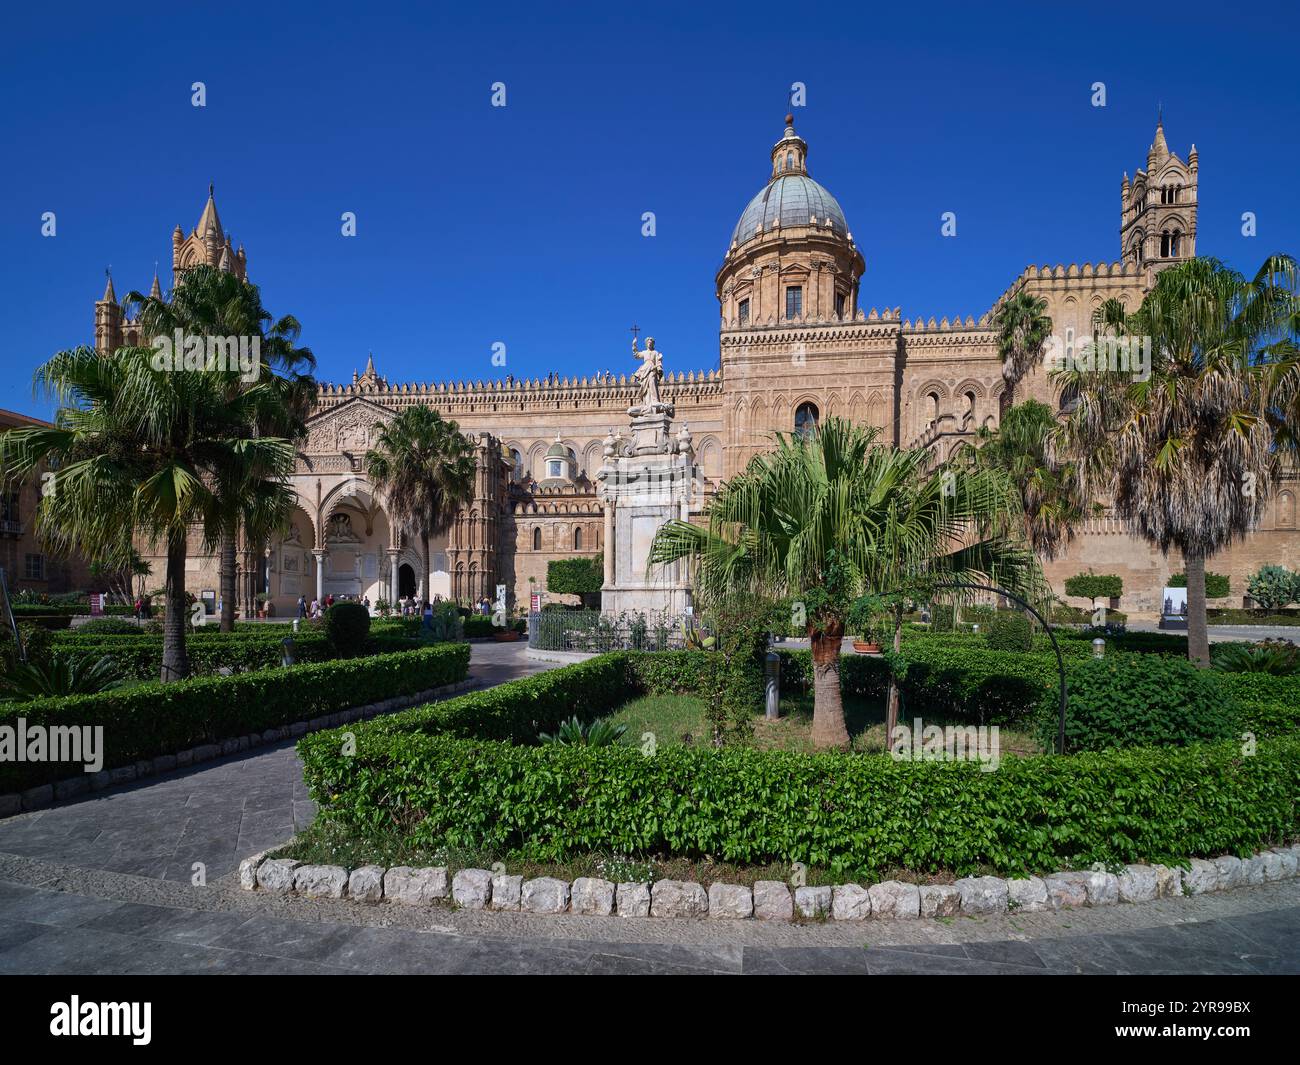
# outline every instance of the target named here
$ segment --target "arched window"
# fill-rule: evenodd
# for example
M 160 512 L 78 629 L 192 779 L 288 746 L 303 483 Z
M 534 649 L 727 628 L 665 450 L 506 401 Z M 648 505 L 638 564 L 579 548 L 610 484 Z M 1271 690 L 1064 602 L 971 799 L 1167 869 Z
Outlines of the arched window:
M 1181 235 L 1180 231 L 1175 231 L 1171 234 L 1170 243 L 1170 253 L 1171 257 L 1177 257 L 1180 255 Z
M 816 431 L 819 421 L 819 411 L 816 405 L 810 402 L 806 402 L 798 406 L 795 415 L 795 421 L 794 426 L 795 432 L 801 436 L 807 436 Z
M 522 480 L 523 474 L 523 461 L 522 456 L 518 449 L 511 448 L 510 452 L 513 468 L 513 477 L 516 482 Z
M 542 536 L 540 527 L 535 527 L 532 536 L 532 549 L 535 551 L 540 551 L 542 546 Z
M 933 391 L 926 395 L 925 399 L 926 425 L 927 427 L 936 423 L 939 416 L 939 397 L 937 392 Z
M 968 391 L 964 394 L 966 401 L 966 413 L 973 419 L 975 414 L 976 402 L 976 395 L 974 391 Z
M 786 161 L 787 169 L 793 170 L 795 166 L 794 158 L 794 154 L 792 151 L 787 153 Z
M 579 551 L 583 549 L 583 541 L 582 528 L 577 526 L 574 531 L 574 541 L 573 545 L 575 551 Z
M 1170 256 L 1170 234 L 1168 230 L 1164 230 L 1161 235 L 1160 252 L 1160 257 L 1165 258 Z

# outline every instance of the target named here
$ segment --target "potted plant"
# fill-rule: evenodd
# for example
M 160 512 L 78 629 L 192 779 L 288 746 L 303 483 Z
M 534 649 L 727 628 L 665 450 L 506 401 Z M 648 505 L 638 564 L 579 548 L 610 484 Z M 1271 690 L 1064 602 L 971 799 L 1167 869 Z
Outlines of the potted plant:
M 864 595 L 855 600 L 851 605 L 846 618 L 848 630 L 856 635 L 852 642 L 855 651 L 859 653 L 877 654 L 881 652 L 881 636 L 888 605 L 883 597 L 872 595 Z

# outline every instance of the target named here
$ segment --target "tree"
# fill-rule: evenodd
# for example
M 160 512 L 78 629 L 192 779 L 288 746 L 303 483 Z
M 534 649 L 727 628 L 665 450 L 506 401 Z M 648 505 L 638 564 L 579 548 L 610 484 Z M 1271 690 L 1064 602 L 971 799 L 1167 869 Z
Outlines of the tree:
M 13 429 L 0 438 L 0 460 L 7 476 L 27 476 L 44 460 L 54 473 L 44 488 L 37 514 L 37 529 L 56 551 L 79 550 L 90 558 L 106 558 L 121 550 L 123 529 L 138 530 L 152 545 L 162 544 L 165 552 L 162 681 L 187 677 L 185 565 L 192 528 L 209 547 L 219 537 L 216 485 L 222 470 L 241 466 L 261 478 L 286 482 L 294 460 L 293 442 L 277 437 L 246 438 L 263 394 L 257 387 L 230 393 L 223 371 L 157 369 L 151 348 L 125 347 L 107 355 L 81 347 L 58 353 L 36 371 L 36 383 L 59 401 L 54 426 Z
M 793 599 L 811 641 L 814 666 L 813 744 L 821 749 L 848 746 L 839 679 L 840 650 L 850 603 L 865 592 L 887 593 L 947 578 L 978 577 L 1020 588 L 1037 587 L 1040 579 L 1032 554 L 1024 546 L 993 527 L 1007 528 L 1018 505 L 1011 483 L 1002 471 L 927 469 L 932 456 L 926 450 L 900 451 L 877 443 L 878 430 L 831 417 L 809 434 L 777 434 L 773 452 L 757 455 L 743 472 L 724 484 L 709 506 L 707 528 L 681 521 L 668 522 L 657 534 L 649 556 L 652 565 L 686 560 L 692 569 L 697 597 L 707 607 L 739 592 Z
M 454 421 L 444 420 L 440 413 L 426 405 L 405 407 L 381 429 L 375 447 L 366 453 L 366 468 L 371 481 L 387 497 L 389 510 L 396 520 L 421 541 L 426 601 L 431 567 L 430 538 L 448 531 L 458 508 L 472 500 L 475 475 L 475 446 L 462 434 Z
M 275 322 L 263 306 L 258 287 L 228 272 L 203 263 L 185 271 L 170 300 L 131 291 L 123 302 L 128 311 L 137 309 L 143 339 L 148 342 L 159 336 L 172 336 L 178 329 L 183 336 L 258 338 L 256 373 L 225 373 L 223 383 L 229 394 L 257 389 L 258 402 L 250 411 L 253 418 L 244 435 L 300 439 L 306 434 L 305 422 L 317 391 L 310 372 L 316 366 L 311 350 L 296 346 L 302 328 L 296 318 L 287 315 Z M 221 631 L 233 631 L 237 597 L 237 548 L 241 526 L 247 545 L 260 545 L 286 521 L 294 500 L 291 491 L 278 481 L 261 477 L 246 463 L 217 470 L 216 491 Z
M 1003 360 L 1002 372 L 1006 388 L 1003 394 L 1002 407 L 1004 411 L 1013 404 L 1016 386 L 1030 370 L 1042 361 L 1046 345 L 1053 328 L 1052 319 L 1046 314 L 1047 304 L 1043 298 L 1035 296 L 1022 288 L 1006 301 L 995 317 L 995 323 L 998 333 L 998 351 Z
M 1103 306 L 1098 321 L 1122 339 L 1150 347 L 1150 373 L 1097 360 L 1101 365 L 1068 367 L 1055 374 L 1078 400 L 1054 438 L 1052 451 L 1075 462 L 1086 490 L 1095 498 L 1111 498 L 1116 513 L 1132 531 L 1167 554 L 1172 548 L 1182 554 L 1188 580 L 1188 658 L 1203 666 L 1209 666 L 1205 570 L 1207 559 L 1247 534 L 1262 513 L 1280 465 L 1271 418 L 1267 350 L 1295 324 L 1294 262 L 1273 256 L 1250 281 L 1215 259 L 1199 258 L 1164 269 L 1138 309 L 1127 317 Z
M 547 591 L 559 594 L 574 594 L 580 596 L 585 609 L 599 608 L 599 600 L 604 578 L 602 556 L 569 559 L 551 560 L 547 568 Z
M 1094 508 L 1083 494 L 1075 465 L 1070 462 L 1052 462 L 1047 454 L 1046 441 L 1058 424 L 1051 407 L 1031 399 L 1006 410 L 997 428 L 982 427 L 976 432 L 976 445 L 967 445 L 960 459 L 978 468 L 996 468 L 1005 471 L 1015 485 L 1021 501 L 1025 536 L 1040 556 L 1053 560 L 1073 539 L 1078 526 Z

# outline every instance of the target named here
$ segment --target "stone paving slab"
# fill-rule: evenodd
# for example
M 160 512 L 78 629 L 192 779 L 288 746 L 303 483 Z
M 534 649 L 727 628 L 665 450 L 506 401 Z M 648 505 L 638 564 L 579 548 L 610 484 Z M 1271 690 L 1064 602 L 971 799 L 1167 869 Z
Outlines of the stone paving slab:
M 286 841 L 314 816 L 291 741 L 0 821 L 0 973 L 602 973 L 939 973 L 1300 972 L 1300 880 L 1207 895 L 1060 913 L 1029 913 L 950 921 L 803 924 L 609 919 L 371 906 L 346 901 L 279 898 L 240 891 L 234 879 L 239 859 Z M 478 687 L 488 687 L 545 668 L 524 658 L 524 644 L 475 644 L 470 672 Z M 192 863 L 207 866 L 207 887 L 191 886 Z

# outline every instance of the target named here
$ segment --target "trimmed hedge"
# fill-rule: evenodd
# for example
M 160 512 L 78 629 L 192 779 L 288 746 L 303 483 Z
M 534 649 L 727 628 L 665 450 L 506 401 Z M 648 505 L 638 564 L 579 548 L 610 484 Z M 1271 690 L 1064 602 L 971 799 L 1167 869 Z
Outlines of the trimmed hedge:
M 0 726 L 13 726 L 20 717 L 30 726 L 103 726 L 105 770 L 152 757 L 292 723 L 402 695 L 408 695 L 463 680 L 468 672 L 469 646 L 446 644 L 420 650 L 304 665 L 290 669 L 276 668 L 224 677 L 202 677 L 167 684 L 153 683 L 105 693 L 0 704 Z M 0 792 L 16 791 L 74 776 L 80 766 L 63 763 L 0 762 Z
M 1104 598 L 1119 598 L 1122 594 L 1123 582 L 1121 576 L 1112 574 L 1094 574 L 1090 572 L 1075 575 L 1066 579 L 1064 586 L 1067 595 L 1091 599 Z
M 1233 695 L 1239 707 L 1241 730 L 1253 733 L 1259 740 L 1300 732 L 1300 676 L 1276 676 L 1260 673 L 1215 673 L 1222 687 Z
M 281 666 L 282 638 L 292 635 L 296 663 L 327 662 L 338 657 L 326 636 L 319 630 L 305 630 L 296 635 L 285 629 L 270 638 L 245 635 L 239 632 L 224 634 L 217 632 L 189 636 L 186 641 L 186 652 L 193 676 L 212 675 L 224 669 L 237 673 Z M 59 653 L 111 657 L 124 677 L 142 680 L 156 679 L 161 674 L 162 638 L 159 634 L 79 636 L 75 631 L 54 637 L 53 650 Z M 365 645 L 365 654 L 394 653 L 420 646 L 406 637 L 385 632 L 368 638 Z
M 21 616 L 26 619 L 33 615 L 48 616 L 60 615 L 69 617 L 90 615 L 91 609 L 88 602 L 74 604 L 58 603 L 34 603 L 12 602 L 11 608 L 16 618 Z M 104 608 L 104 616 L 132 616 L 134 611 L 132 606 L 121 604 L 111 604 Z
M 1237 704 L 1220 680 L 1223 674 L 1195 666 L 1184 659 L 1162 655 L 1118 654 L 1072 662 L 1068 674 L 1070 683 L 1066 719 L 1066 751 L 1149 746 L 1167 747 L 1230 739 L 1238 732 L 1240 721 Z M 1060 707 L 1055 695 L 1045 695 L 1040 702 L 1040 727 L 1043 740 L 1049 743 L 1057 734 Z
M 1207 599 L 1225 598 L 1230 595 L 1230 583 L 1228 575 L 1205 571 L 1205 591 Z M 1185 588 L 1187 584 L 1186 572 L 1171 574 L 1167 587 L 1178 588 Z
M 642 689 L 643 682 L 681 682 L 695 666 L 649 671 L 626 653 L 616 653 L 482 692 L 355 726 L 356 754 L 345 755 L 338 730 L 304 737 L 298 746 L 321 817 L 359 831 L 400 832 L 412 846 L 479 849 L 535 861 L 558 861 L 594 851 L 703 857 L 743 863 L 806 862 L 852 877 L 873 877 L 896 866 L 925 871 L 1027 873 L 1100 862 L 1178 861 L 1192 855 L 1244 852 L 1293 837 L 1299 826 L 1300 736 L 1266 741 L 1247 759 L 1235 743 L 1006 759 L 995 773 L 968 762 L 899 762 L 886 757 L 665 746 L 648 758 L 630 744 L 601 748 L 523 745 L 540 725 L 564 715 L 591 721 Z

